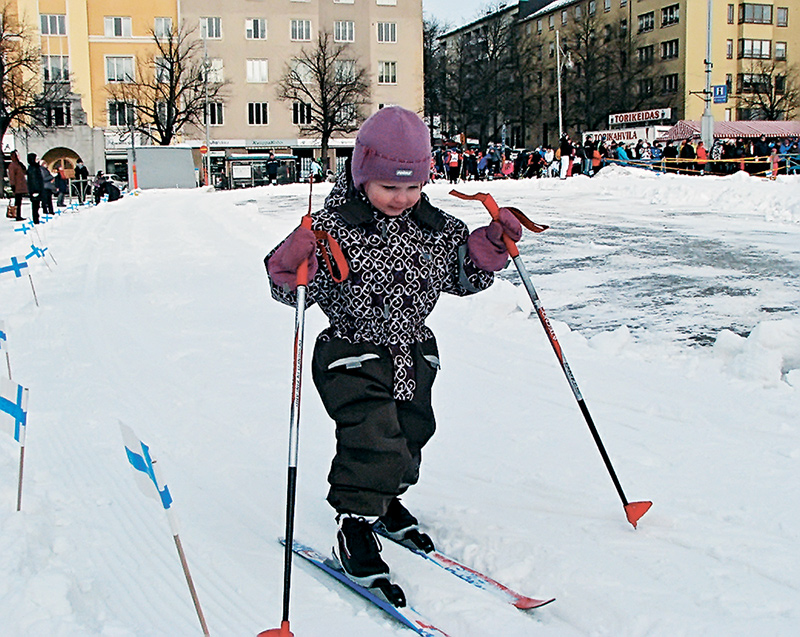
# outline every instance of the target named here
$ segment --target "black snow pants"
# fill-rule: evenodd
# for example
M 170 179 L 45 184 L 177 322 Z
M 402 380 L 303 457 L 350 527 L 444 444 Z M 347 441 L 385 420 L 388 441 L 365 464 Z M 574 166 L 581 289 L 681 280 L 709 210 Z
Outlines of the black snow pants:
M 328 478 L 330 488 L 327 500 L 339 513 L 352 513 L 368 516 L 384 515 L 390 501 L 418 481 L 422 448 L 435 432 L 435 421 L 431 404 L 431 390 L 439 365 L 436 341 L 431 339 L 411 346 L 414 363 L 416 385 L 413 400 L 396 400 L 393 395 L 393 367 L 388 348 L 370 343 L 351 344 L 339 339 L 318 342 L 315 347 L 312 366 L 313 378 L 327 412 L 336 424 L 336 451 Z

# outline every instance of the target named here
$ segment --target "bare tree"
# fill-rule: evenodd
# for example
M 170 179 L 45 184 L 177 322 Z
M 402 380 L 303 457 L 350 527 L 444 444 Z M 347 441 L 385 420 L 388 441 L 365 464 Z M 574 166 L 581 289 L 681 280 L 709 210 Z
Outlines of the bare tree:
M 439 38 L 449 27 L 441 23 L 434 18 L 425 18 L 423 22 L 423 63 L 424 85 L 424 114 L 428 120 L 432 137 L 434 130 L 434 120 L 442 117 L 445 111 L 445 97 L 444 93 L 446 69 L 446 63 L 445 52 L 442 47 Z
M 737 77 L 736 97 L 739 119 L 750 120 L 791 120 L 800 106 L 800 74 L 796 68 L 771 60 L 752 63 L 748 69 Z
M 49 124 L 49 106 L 62 103 L 68 99 L 70 94 L 68 78 L 60 78 L 56 81 L 43 81 L 41 51 L 36 43 L 38 39 L 35 28 L 21 20 L 10 3 L 6 3 L 0 10 L 0 140 L 11 127 L 40 134 Z M 4 176 L 4 156 L 0 148 L 0 176 Z
M 195 37 L 197 27 L 189 29 L 182 24 L 165 34 L 159 34 L 151 29 L 150 34 L 155 48 L 137 55 L 135 77 L 127 77 L 110 85 L 108 91 L 114 100 L 126 105 L 134 116 L 130 126 L 158 145 L 168 145 L 189 125 L 202 126 L 207 116 L 205 104 L 219 102 L 223 96 L 225 82 L 217 82 L 204 63 L 208 58 L 204 55 L 203 41 Z
M 318 34 L 316 46 L 310 49 L 303 48 L 298 56 L 288 63 L 285 71 L 278 84 L 278 98 L 293 104 L 295 123 L 299 126 L 302 133 L 320 138 L 323 162 L 327 164 L 330 139 L 337 134 L 347 134 L 357 131 L 364 118 L 363 107 L 369 103 L 371 86 L 368 71 L 361 66 L 348 45 L 335 43 L 330 32 L 322 30 Z

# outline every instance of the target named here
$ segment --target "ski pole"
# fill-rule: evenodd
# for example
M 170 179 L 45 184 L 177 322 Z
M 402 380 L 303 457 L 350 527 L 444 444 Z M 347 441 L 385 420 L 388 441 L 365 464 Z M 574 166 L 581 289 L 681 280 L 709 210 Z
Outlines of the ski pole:
M 296 494 L 298 447 L 304 329 L 304 320 L 308 279 L 308 264 L 305 260 L 297 270 L 297 299 L 294 334 L 294 356 L 292 390 L 292 401 L 290 413 L 288 471 L 287 480 L 286 515 L 284 566 L 283 610 L 281 627 L 260 632 L 257 637 L 293 637 L 290 627 L 289 615 L 294 526 Z M 311 193 L 313 186 L 313 177 L 309 176 L 309 206 L 308 213 L 302 217 L 301 226 L 311 230 Z
M 628 520 L 636 528 L 639 519 L 647 512 L 652 505 L 652 501 L 629 502 L 626 497 L 583 397 L 535 289 L 530 276 L 525 267 L 515 243 L 504 232 L 503 239 L 507 249 L 516 267 L 569 384 L 621 500 Z M 491 195 L 487 193 L 477 193 L 473 195 L 467 195 L 452 190 L 450 194 L 463 199 L 481 201 L 487 209 L 494 220 L 499 218 L 499 207 Z

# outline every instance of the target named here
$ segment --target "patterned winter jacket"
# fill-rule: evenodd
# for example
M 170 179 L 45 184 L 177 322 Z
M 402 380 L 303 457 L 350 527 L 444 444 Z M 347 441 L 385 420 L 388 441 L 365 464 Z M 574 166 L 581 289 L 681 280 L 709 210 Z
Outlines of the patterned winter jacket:
M 330 326 L 319 335 L 318 342 L 339 338 L 351 343 L 367 342 L 387 347 L 392 357 L 394 376 L 394 397 L 406 401 L 413 397 L 415 383 L 410 345 L 433 338 L 433 332 L 424 324 L 442 292 L 463 296 L 488 288 L 493 283 L 493 273 L 479 269 L 468 256 L 466 243 L 469 232 L 465 223 L 434 207 L 423 193 L 418 204 L 396 217 L 387 216 L 373 208 L 363 193 L 354 191 L 343 172 L 325 202 L 324 209 L 312 214 L 312 229 L 326 231 L 338 242 L 350 268 L 349 278 L 336 284 L 321 258 L 317 273 L 308 285 L 307 304 L 317 303 L 330 321 Z M 273 298 L 288 305 L 296 305 L 296 293 L 270 282 Z M 264 259 L 266 264 L 275 250 Z

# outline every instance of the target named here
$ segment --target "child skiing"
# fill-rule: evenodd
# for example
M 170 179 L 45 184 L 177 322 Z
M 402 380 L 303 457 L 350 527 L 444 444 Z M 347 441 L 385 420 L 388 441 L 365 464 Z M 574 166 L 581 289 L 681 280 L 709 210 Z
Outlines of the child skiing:
M 405 605 L 401 589 L 389 583 L 389 566 L 382 560 L 375 530 L 429 552 L 434 549 L 432 540 L 419 530 L 417 519 L 400 503 L 399 496 L 418 481 L 422 449 L 434 433 L 435 423 L 430 394 L 439 365 L 436 340 L 425 322 L 442 292 L 462 296 L 486 289 L 509 258 L 502 234 L 519 241 L 522 229 L 514 214 L 502 208 L 498 220 L 471 232 L 463 222 L 433 206 L 421 190 L 430 177 L 431 148 L 428 128 L 415 113 L 394 105 L 378 111 L 363 124 L 356 139 L 350 171 L 341 172 L 322 209 L 312 214 L 312 231 L 300 226 L 265 258 L 273 298 L 288 305 L 296 305 L 297 269 L 305 262 L 308 266 L 307 304 L 317 303 L 331 323 L 317 338 L 312 363 L 313 379 L 328 414 L 336 423 L 336 451 L 328 477 L 330 488 L 326 499 L 335 510 L 339 526 L 333 552 L 347 576 L 366 587 L 374 587 L 396 605 Z M 349 265 L 349 278 L 337 283 L 326 261 L 319 259 L 314 231 L 324 231 L 338 243 Z

